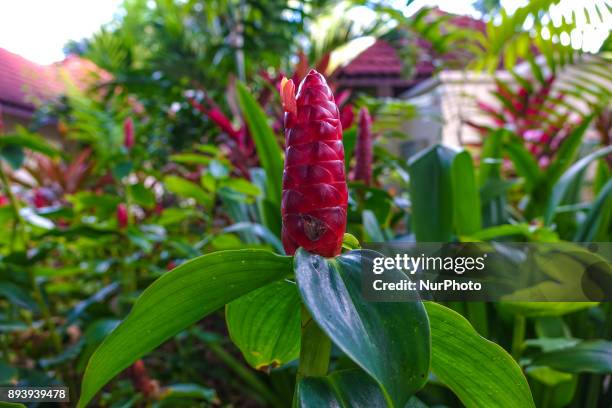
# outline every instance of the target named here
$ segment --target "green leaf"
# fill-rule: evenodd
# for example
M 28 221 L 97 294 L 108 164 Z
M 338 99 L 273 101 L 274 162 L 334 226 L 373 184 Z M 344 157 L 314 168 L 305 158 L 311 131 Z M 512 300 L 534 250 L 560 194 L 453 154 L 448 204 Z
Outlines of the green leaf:
M 15 170 L 19 169 L 23 163 L 25 159 L 25 155 L 22 148 L 20 146 L 12 145 L 7 145 L 5 146 L 0 146 L 0 158 L 4 159 L 11 167 L 14 171 Z
M 560 350 L 543 353 L 533 358 L 531 364 L 539 366 L 547 366 L 555 370 L 572 373 L 581 373 L 586 372 L 600 374 L 607 374 L 612 373 L 612 342 L 603 340 L 596 340 L 581 342 L 575 346 L 566 348 Z
M 143 183 L 137 183 L 129 186 L 131 196 L 135 203 L 145 208 L 149 209 L 155 207 L 155 196 L 154 192 L 150 189 L 146 188 Z
M 6 147 L 11 146 L 24 148 L 53 157 L 58 156 L 58 150 L 50 144 L 42 137 L 37 134 L 29 132 L 29 131 L 22 127 L 18 127 L 16 133 L 7 135 L 0 137 L 0 147 Z
M 576 177 L 579 177 L 583 170 L 592 162 L 612 152 L 612 146 L 608 146 L 598 150 L 582 158 L 575 163 L 562 175 L 554 186 L 547 204 L 544 216 L 544 224 L 548 226 L 552 223 L 556 209 L 561 202 L 567 190 L 573 183 Z
M 13 283 L 6 281 L 0 283 L 0 298 L 4 297 L 9 300 L 9 303 L 17 306 L 23 308 L 33 311 L 37 311 L 38 307 L 35 301 L 25 289 Z
M 353 156 L 356 143 L 357 135 L 357 130 L 356 126 L 352 126 L 352 127 L 348 129 L 343 131 L 343 140 L 342 138 L 344 148 L 345 158 L 345 168 L 347 175 L 350 169 L 351 161 Z
M 368 302 L 362 296 L 361 283 L 362 261 L 365 269 L 378 254 L 372 251 L 353 251 L 332 259 L 310 254 L 300 248 L 295 256 L 295 271 L 298 287 L 303 301 L 311 316 L 332 341 L 379 384 L 387 401 L 392 406 L 403 407 L 411 396 L 425 384 L 429 368 L 430 348 L 429 325 L 423 305 L 419 302 L 388 303 L 384 302 Z M 405 277 L 400 271 L 392 270 L 385 273 Z
M 120 180 L 129 175 L 133 168 L 133 163 L 130 161 L 124 161 L 119 163 L 118 163 L 113 167 L 112 172 L 114 177 L 118 180 Z
M 330 407 L 339 408 L 359 408 L 382 407 L 387 406 L 384 395 L 379 387 L 373 379 L 361 370 L 355 369 L 343 370 L 335 372 L 325 377 L 309 377 L 302 379 L 298 385 L 297 393 L 298 397 L 298 408 L 304 408 Z
M 207 207 L 211 204 L 211 198 L 208 193 L 196 184 L 177 176 L 168 176 L 164 178 L 164 184 L 168 190 L 176 194 L 185 198 L 193 198 L 200 204 Z
M 256 369 L 265 369 L 282 365 L 298 358 L 300 350 L 300 328 L 301 304 L 295 283 L 286 281 L 278 281 L 256 290 L 228 304 L 226 308 L 226 321 L 231 339 L 242 352 L 247 362 Z
M 135 361 L 165 341 L 227 303 L 256 289 L 286 276 L 291 273 L 292 258 L 279 256 L 263 250 L 237 250 L 213 253 L 196 258 L 163 275 L 143 292 L 124 321 L 107 337 L 90 359 L 82 382 L 81 395 L 78 406 L 83 408 L 106 383 Z
M 513 137 L 505 143 L 505 150 L 513 164 L 516 171 L 525 181 L 525 190 L 528 192 L 532 191 L 541 179 L 542 173 L 534 157 L 530 152 L 526 150 L 521 141 L 515 137 Z
M 365 234 L 366 238 L 365 237 L 366 241 L 373 242 L 385 242 L 386 240 L 383 232 L 375 215 L 372 211 L 368 210 L 364 210 L 362 213 L 362 221 Z
M 452 168 L 451 175 L 453 198 L 454 218 L 454 224 L 457 234 L 463 235 L 472 233 L 481 229 L 480 199 L 479 190 L 476 183 L 473 164 L 470 154 L 466 151 L 462 151 L 456 155 L 452 163 Z
M 503 137 L 506 133 L 506 130 L 499 130 L 489 134 L 484 140 L 481 156 L 479 179 L 479 185 L 483 194 L 489 190 L 505 189 L 508 184 L 501 182 L 502 146 Z M 499 194 L 494 194 L 494 198 L 490 200 L 481 195 L 482 206 L 483 224 L 487 227 L 506 223 L 506 212 L 505 208 L 506 200 L 505 195 L 500 195 L 506 191 L 502 190 Z
M 261 194 L 261 190 L 254 184 L 244 179 L 240 178 L 234 178 L 223 181 L 222 185 L 235 191 L 246 195 L 251 196 L 257 197 Z
M 446 242 L 451 240 L 452 236 L 453 212 L 452 204 L 451 165 L 457 152 L 447 147 L 436 145 L 419 153 L 409 161 L 410 185 L 410 196 L 412 204 L 412 218 L 413 228 L 417 241 L 426 242 Z
M 193 153 L 184 153 L 182 154 L 177 154 L 169 156 L 171 161 L 178 163 L 187 164 L 191 164 L 208 165 L 212 159 L 211 157 Z
M 583 137 L 591 122 L 594 116 L 592 115 L 582 119 L 582 123 L 571 131 L 561 145 L 555 156 L 556 158 L 550 165 L 544 175 L 545 179 L 551 183 L 555 183 L 566 169 L 574 162 L 582 141 Z
M 215 389 L 209 388 L 196 384 L 184 383 L 186 384 L 174 384 L 165 388 L 162 396 L 163 400 L 180 398 L 185 399 L 185 398 L 202 400 L 216 404 L 219 402 L 217 396 Z
M 612 207 L 612 179 L 609 179 L 593 202 L 590 210 L 587 215 L 586 219 L 582 223 L 575 235 L 573 241 L 576 242 L 593 242 L 599 231 L 610 231 L 610 214 Z
M 597 306 L 598 302 L 504 302 L 499 304 L 500 309 L 502 309 L 510 313 L 523 315 L 527 317 L 559 316 L 581 310 Z
M 361 247 L 360 243 L 359 243 L 358 239 L 351 234 L 347 233 L 346 232 L 343 236 L 342 248 L 343 247 L 344 249 L 351 250 L 360 249 Z
M 246 119 L 252 137 L 255 143 L 258 156 L 262 166 L 266 172 L 268 185 L 267 194 L 270 199 L 280 208 L 281 194 L 282 184 L 281 180 L 283 172 L 282 153 L 275 136 L 267 121 L 267 116 L 257 102 L 250 93 L 247 87 L 243 83 L 238 82 L 236 87 L 239 105 Z
M 497 407 L 502 408 L 535 407 L 527 381 L 514 359 L 500 346 L 481 337 L 473 328 L 465 318 L 450 309 L 436 303 L 428 302 L 425 305 L 430 321 L 432 340 L 432 357 L 431 366 L 433 373 L 455 393 L 466 407 Z
M 240 222 L 231 225 L 223 229 L 223 233 L 246 232 L 251 233 L 263 240 L 265 243 L 269 244 L 274 248 L 276 252 L 281 254 L 285 254 L 283 246 L 281 240 L 272 233 L 269 229 L 264 226 L 260 224 L 247 222 Z

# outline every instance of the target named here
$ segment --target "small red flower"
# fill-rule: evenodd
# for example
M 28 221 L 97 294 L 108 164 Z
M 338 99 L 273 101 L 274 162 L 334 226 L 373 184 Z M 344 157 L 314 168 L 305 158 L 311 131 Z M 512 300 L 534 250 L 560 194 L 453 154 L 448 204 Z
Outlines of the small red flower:
M 124 130 L 124 140 L 123 144 L 127 149 L 131 149 L 133 147 L 135 142 L 134 125 L 133 121 L 131 117 L 128 117 L 124 122 L 123 128 Z
M 371 123 L 371 118 L 368 110 L 366 107 L 362 107 L 359 113 L 359 129 L 355 149 L 356 164 L 353 177 L 356 180 L 362 181 L 364 184 L 369 185 L 371 181 L 372 173 L 372 163 L 373 157 L 372 146 Z
M 342 127 L 343 131 L 351 127 L 354 121 L 354 113 L 353 106 L 350 104 L 346 104 L 342 109 L 340 115 Z
M 117 206 L 116 215 L 117 221 L 120 228 L 126 228 L 128 225 L 128 211 L 127 207 L 125 203 L 121 203 Z
M 301 83 L 296 97 L 294 93 L 294 83 L 284 78 L 281 85 L 281 94 L 285 117 L 285 134 L 286 148 L 281 211 L 282 215 L 282 240 L 286 253 L 293 255 L 299 246 L 309 251 L 327 257 L 332 257 L 340 253 L 346 225 L 346 214 L 348 195 L 344 166 L 344 151 L 342 141 L 342 126 L 340 122 L 339 112 L 332 93 L 323 76 L 312 69 Z

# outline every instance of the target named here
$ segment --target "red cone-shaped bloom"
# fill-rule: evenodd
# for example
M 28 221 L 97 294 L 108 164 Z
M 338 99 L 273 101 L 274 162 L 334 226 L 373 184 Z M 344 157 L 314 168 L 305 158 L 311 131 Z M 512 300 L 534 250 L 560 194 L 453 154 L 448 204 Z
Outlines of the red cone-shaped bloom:
M 295 98 L 293 81 L 282 80 L 281 92 L 285 116 L 285 127 L 286 149 L 282 201 L 282 241 L 286 252 L 291 255 L 300 247 L 325 257 L 332 257 L 340 253 L 346 225 L 346 214 L 348 194 L 344 168 L 344 153 L 342 141 L 342 128 L 337 107 L 332 93 L 323 76 L 312 69 L 301 83 Z
M 372 163 L 373 157 L 372 146 L 371 123 L 371 118 L 368 110 L 366 107 L 362 107 L 359 113 L 359 122 L 358 135 L 355 148 L 356 165 L 354 171 L 354 180 L 363 182 L 364 184 L 369 185 L 372 177 Z

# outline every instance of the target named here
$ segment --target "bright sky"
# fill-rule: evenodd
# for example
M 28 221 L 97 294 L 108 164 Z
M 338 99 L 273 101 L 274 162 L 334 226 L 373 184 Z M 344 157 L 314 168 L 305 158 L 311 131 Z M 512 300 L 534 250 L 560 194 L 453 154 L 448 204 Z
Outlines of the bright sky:
M 42 64 L 46 64 L 63 59 L 63 46 L 70 40 L 79 40 L 92 35 L 101 25 L 111 21 L 122 0 L 0 0 L 0 47 Z M 572 42 L 572 46 L 592 51 L 596 51 L 612 26 L 611 18 L 609 12 L 604 18 L 606 24 L 584 29 L 584 23 L 579 25 L 585 30 L 579 34 L 572 33 L 565 38 L 560 38 L 562 42 Z M 445 11 L 458 14 L 478 15 L 471 5 L 472 1 L 468 0 L 416 0 L 404 11 L 408 16 L 424 5 L 431 6 L 436 5 Z M 563 0 L 554 14 L 559 18 L 568 11 L 571 16 L 572 0 Z M 502 0 L 502 4 L 511 14 L 516 8 L 525 4 L 527 0 Z M 405 4 L 405 0 L 393 0 L 393 5 L 399 7 Z M 609 0 L 589 0 L 604 3 Z M 583 14 L 577 13 L 579 20 Z
M 46 64 L 63 59 L 63 47 L 70 39 L 77 40 L 91 36 L 103 24 L 111 21 L 121 2 L 120 0 L 0 0 L 0 47 L 42 64 Z

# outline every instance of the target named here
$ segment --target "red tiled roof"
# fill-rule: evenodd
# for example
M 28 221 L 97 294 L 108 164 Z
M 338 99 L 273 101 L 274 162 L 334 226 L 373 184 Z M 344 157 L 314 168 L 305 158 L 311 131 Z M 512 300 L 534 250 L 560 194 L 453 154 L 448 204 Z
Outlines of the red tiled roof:
M 60 62 L 49 65 L 40 65 L 4 49 L 0 48 L 0 104 L 17 109 L 33 111 L 38 102 L 55 98 L 65 90 L 65 80 L 69 79 L 77 86 L 84 87 L 91 83 L 91 74 L 96 73 L 105 80 L 108 74 L 98 68 L 91 62 L 76 56 L 70 56 Z
M 403 63 L 396 49 L 384 40 L 378 39 L 374 44 L 365 50 L 344 66 L 339 68 L 337 72 L 339 77 L 346 76 L 368 76 L 373 77 L 394 76 L 401 77 L 403 73 Z M 432 11 L 435 16 L 450 16 L 449 23 L 458 27 L 469 28 L 476 29 L 484 33 L 486 29 L 486 23 L 480 20 L 467 16 L 455 15 L 449 14 L 435 7 Z M 430 76 L 433 72 L 434 68 L 431 62 L 426 59 L 416 62 L 415 78 L 422 78 Z M 421 39 L 417 39 L 417 46 L 427 52 L 430 47 L 428 42 Z M 455 55 L 447 55 L 446 58 L 450 59 L 455 58 Z
M 399 76 L 402 71 L 402 62 L 395 49 L 384 40 L 378 39 L 374 44 L 359 54 L 348 64 L 340 69 L 341 74 L 352 75 L 392 75 Z

